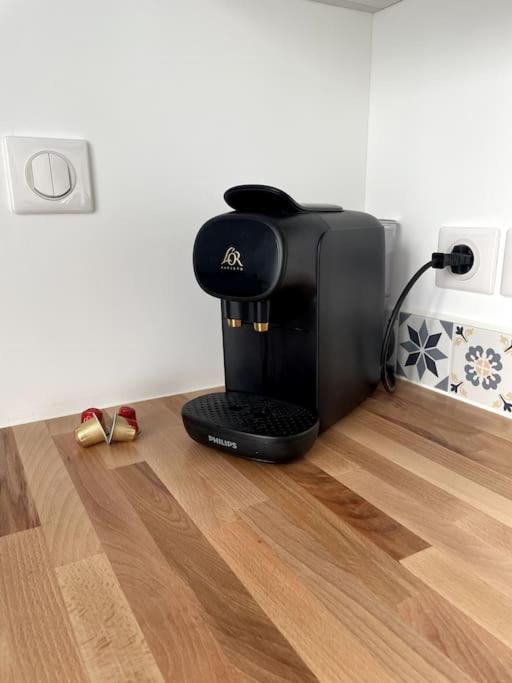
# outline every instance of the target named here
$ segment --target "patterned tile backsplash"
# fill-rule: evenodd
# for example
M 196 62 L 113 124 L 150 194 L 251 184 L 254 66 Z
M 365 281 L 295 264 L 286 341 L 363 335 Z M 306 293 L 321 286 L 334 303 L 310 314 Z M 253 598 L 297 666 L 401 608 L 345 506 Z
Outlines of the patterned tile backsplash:
M 402 312 L 399 318 L 396 375 L 419 384 L 445 392 L 456 398 L 464 399 L 512 418 L 512 334 L 490 330 L 432 317 Z

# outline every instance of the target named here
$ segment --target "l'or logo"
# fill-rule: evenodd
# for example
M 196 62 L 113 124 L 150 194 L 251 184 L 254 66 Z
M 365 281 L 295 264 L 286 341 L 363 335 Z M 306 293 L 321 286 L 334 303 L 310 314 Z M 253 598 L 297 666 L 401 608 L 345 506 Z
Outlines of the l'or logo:
M 240 256 L 240 252 L 234 247 L 230 245 L 226 251 L 220 267 L 225 270 L 236 270 L 243 271 L 243 266 Z

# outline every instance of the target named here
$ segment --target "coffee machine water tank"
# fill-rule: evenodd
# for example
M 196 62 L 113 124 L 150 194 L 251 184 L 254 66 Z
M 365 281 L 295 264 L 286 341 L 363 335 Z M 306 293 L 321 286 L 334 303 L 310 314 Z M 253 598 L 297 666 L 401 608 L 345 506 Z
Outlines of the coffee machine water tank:
M 385 310 L 388 311 L 390 307 L 390 299 L 392 284 L 392 274 L 398 234 L 398 223 L 393 220 L 382 219 L 380 221 L 384 228 L 385 242 Z
M 194 245 L 193 262 L 197 282 L 207 294 L 220 300 L 225 374 L 225 392 L 215 392 L 189 401 L 182 409 L 183 422 L 190 436 L 201 443 L 235 455 L 267 462 L 285 462 L 302 455 L 312 446 L 319 431 L 326 429 L 364 400 L 378 384 L 384 311 L 385 242 L 383 225 L 375 218 L 364 213 L 345 210 L 335 205 L 300 205 L 281 190 L 266 186 L 248 185 L 233 187 L 225 193 L 225 201 L 234 210 L 211 219 L 200 229 Z

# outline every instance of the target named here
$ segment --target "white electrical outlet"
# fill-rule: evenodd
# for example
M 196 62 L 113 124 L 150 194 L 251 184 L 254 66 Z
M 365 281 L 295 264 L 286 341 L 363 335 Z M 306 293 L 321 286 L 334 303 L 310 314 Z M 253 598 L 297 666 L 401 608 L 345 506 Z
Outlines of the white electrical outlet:
M 435 284 L 439 287 L 488 294 L 492 294 L 495 286 L 497 261 L 500 236 L 499 228 L 460 228 L 442 227 L 439 236 L 438 251 L 449 253 L 457 245 L 465 244 L 472 249 L 474 256 L 474 265 L 468 273 L 461 275 L 452 274 L 450 267 L 437 271 Z
M 502 295 L 512 297 L 512 229 L 509 229 L 507 235 L 507 240 L 503 268 L 502 286 L 501 291 Z

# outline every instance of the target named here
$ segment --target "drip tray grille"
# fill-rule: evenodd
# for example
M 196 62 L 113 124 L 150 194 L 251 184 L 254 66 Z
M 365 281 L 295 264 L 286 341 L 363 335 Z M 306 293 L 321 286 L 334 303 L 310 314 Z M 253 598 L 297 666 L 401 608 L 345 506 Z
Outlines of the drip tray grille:
M 238 392 L 208 394 L 192 400 L 183 407 L 183 417 L 217 428 L 261 436 L 281 438 L 291 437 L 305 432 L 315 427 L 318 421 L 317 414 L 303 407 L 273 398 Z

